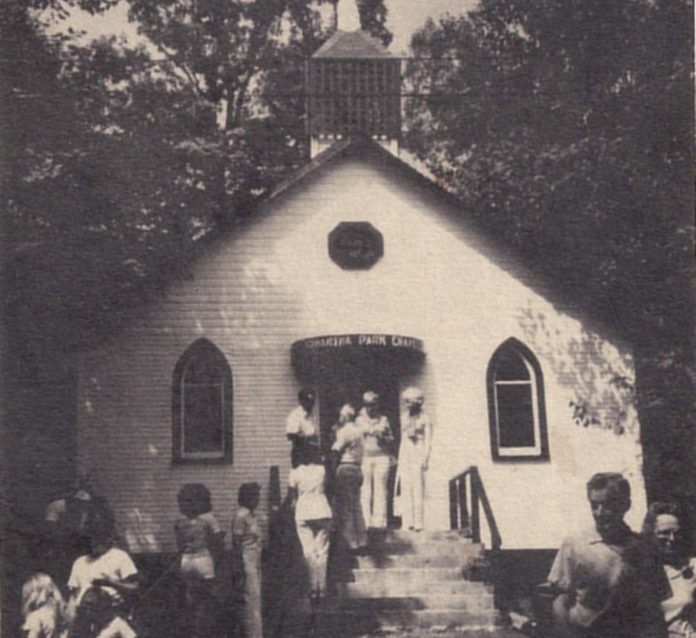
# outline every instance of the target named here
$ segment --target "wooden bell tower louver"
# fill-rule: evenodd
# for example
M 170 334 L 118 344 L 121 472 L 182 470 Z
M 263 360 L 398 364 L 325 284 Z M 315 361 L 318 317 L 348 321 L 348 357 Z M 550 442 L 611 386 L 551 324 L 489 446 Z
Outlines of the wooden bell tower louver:
M 308 121 L 312 158 L 336 141 L 357 134 L 369 136 L 396 154 L 398 150 L 401 123 L 400 100 L 400 61 L 389 53 L 378 40 L 361 30 L 350 32 L 336 31 L 310 59 L 307 66 Z

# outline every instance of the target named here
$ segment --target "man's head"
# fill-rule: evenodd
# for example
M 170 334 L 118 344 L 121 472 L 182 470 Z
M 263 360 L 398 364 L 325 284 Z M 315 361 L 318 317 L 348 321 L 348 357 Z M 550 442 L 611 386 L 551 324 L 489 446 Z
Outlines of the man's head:
M 366 410 L 369 415 L 372 416 L 379 414 L 379 396 L 376 392 L 372 391 L 368 391 L 363 394 L 363 403 Z
M 623 517 L 630 508 L 631 504 L 630 484 L 620 473 L 598 473 L 593 476 L 587 484 L 587 494 L 597 531 L 604 538 L 611 537 L 624 529 Z
M 85 528 L 85 534 L 89 540 L 91 551 L 91 555 L 95 557 L 100 556 L 105 553 L 113 546 L 115 534 L 115 528 L 113 516 L 108 512 L 95 509 L 89 513 Z
M 310 413 L 313 409 L 316 397 L 314 390 L 307 388 L 302 388 L 298 394 L 298 401 L 305 411 L 305 412 Z
M 425 398 L 423 393 L 418 387 L 410 387 L 403 391 L 402 397 L 406 410 L 411 414 L 416 414 L 421 411 Z

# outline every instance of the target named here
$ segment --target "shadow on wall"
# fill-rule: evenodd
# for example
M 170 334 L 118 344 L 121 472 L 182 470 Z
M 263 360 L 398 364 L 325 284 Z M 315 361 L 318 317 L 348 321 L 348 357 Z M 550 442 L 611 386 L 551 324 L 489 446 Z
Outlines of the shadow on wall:
M 577 425 L 612 430 L 617 434 L 629 433 L 636 434 L 637 421 L 635 407 L 634 375 L 631 355 L 618 349 L 597 334 L 586 329 L 564 330 L 551 324 L 543 313 L 533 311 L 529 306 L 520 313 L 518 320 L 528 346 L 550 366 L 557 383 L 570 390 L 574 397 L 568 404 L 568 415 Z

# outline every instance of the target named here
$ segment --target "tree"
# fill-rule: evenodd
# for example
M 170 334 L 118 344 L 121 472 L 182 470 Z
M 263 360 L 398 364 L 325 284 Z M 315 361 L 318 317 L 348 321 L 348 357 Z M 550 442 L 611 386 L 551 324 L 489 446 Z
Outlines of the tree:
M 692 148 L 691 3 L 687 0 L 554 1 L 540 4 L 519 0 L 503 3 L 485 0 L 470 14 L 427 23 L 412 39 L 413 61 L 407 66 L 406 77 L 414 92 L 423 97 L 408 102 L 406 144 L 467 203 L 466 210 L 502 237 L 631 340 L 636 360 L 635 387 L 644 443 L 646 480 L 650 498 L 679 496 L 687 501 L 694 493 L 693 455 L 694 379 Z
M 116 330 L 125 310 L 162 290 L 172 276 L 184 276 L 191 256 L 208 235 L 233 225 L 237 218 L 251 214 L 258 199 L 308 156 L 304 117 L 304 62 L 329 34 L 319 11 L 324 0 L 263 0 L 228 2 L 209 0 L 132 0 L 129 13 L 148 45 L 135 47 L 112 38 L 84 45 L 66 31 L 50 39 L 28 9 L 50 10 L 59 22 L 63 5 L 52 0 L 34 0 L 29 5 L 13 0 L 4 5 L 17 27 L 8 33 L 6 76 L 13 87 L 7 109 L 11 116 L 7 128 L 12 156 L 7 173 L 6 218 L 16 274 L 10 286 L 17 325 L 70 347 L 84 345 Z M 111 0 L 75 0 L 70 4 L 96 13 L 116 3 Z M 19 339 L 38 346 L 45 340 Z
M 393 38 L 393 36 L 386 26 L 386 20 L 388 11 L 382 0 L 357 0 L 361 28 L 380 40 L 384 46 L 389 46 Z

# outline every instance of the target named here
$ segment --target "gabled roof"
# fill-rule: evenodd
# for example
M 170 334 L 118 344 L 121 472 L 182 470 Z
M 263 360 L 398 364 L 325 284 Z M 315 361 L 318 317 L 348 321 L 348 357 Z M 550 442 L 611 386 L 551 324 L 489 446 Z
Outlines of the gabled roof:
M 349 32 L 337 30 L 312 56 L 312 58 L 336 58 L 353 59 L 360 58 L 364 59 L 385 58 L 391 58 L 393 57 L 382 44 L 380 41 L 362 30 L 358 30 Z
M 439 184 L 434 178 L 394 155 L 368 136 L 360 135 L 338 141 L 304 165 L 280 183 L 259 202 L 260 208 L 292 190 L 327 166 L 342 158 L 357 157 L 374 159 L 387 170 L 395 174 L 399 174 L 421 189 L 428 192 L 452 210 L 460 224 L 470 229 L 482 246 L 486 246 L 509 265 L 516 264 L 516 275 L 542 295 L 551 294 L 553 298 L 549 300 L 566 312 L 589 323 L 594 329 L 618 342 L 625 343 L 625 337 L 615 314 L 589 307 L 583 298 L 579 298 L 572 286 L 565 285 L 508 243 L 504 241 L 481 222 L 470 216 L 462 214 L 463 201 Z

